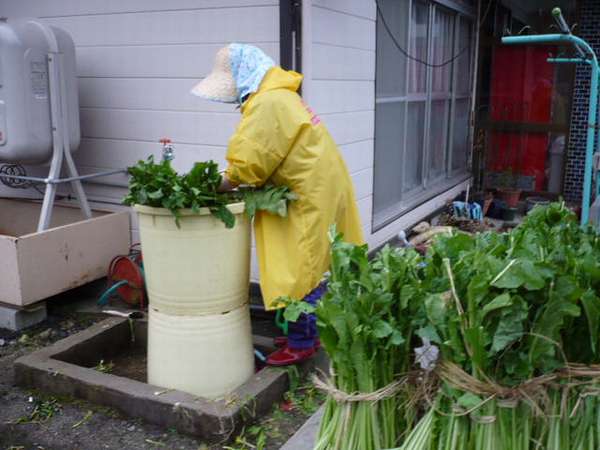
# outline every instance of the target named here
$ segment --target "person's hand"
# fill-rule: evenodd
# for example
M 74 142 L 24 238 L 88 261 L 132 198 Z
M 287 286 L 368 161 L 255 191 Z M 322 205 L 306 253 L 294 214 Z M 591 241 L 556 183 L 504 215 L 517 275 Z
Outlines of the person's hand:
M 232 191 L 236 187 L 227 177 L 225 173 L 222 174 L 222 179 L 221 184 L 218 189 L 218 192 L 227 192 Z

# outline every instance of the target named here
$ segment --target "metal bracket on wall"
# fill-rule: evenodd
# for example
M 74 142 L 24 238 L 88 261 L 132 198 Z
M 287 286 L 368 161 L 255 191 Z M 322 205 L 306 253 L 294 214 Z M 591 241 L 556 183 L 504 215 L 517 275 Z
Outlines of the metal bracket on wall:
M 49 89 L 50 97 L 50 110 L 53 151 L 48 176 L 44 178 L 3 173 L 0 177 L 4 179 L 25 181 L 44 184 L 46 185 L 37 231 L 41 232 L 49 228 L 58 185 L 62 183 L 70 183 L 80 206 L 83 215 L 87 220 L 93 216 L 81 180 L 127 172 L 123 169 L 85 175 L 79 175 L 71 151 L 68 116 L 69 112 L 67 105 L 63 55 L 60 51 L 54 33 L 46 26 L 36 22 L 43 32 L 49 45 L 50 50 L 47 56 Z M 68 177 L 60 178 L 64 163 Z
M 593 170 L 597 172 L 600 172 L 600 153 L 595 153 L 593 156 Z

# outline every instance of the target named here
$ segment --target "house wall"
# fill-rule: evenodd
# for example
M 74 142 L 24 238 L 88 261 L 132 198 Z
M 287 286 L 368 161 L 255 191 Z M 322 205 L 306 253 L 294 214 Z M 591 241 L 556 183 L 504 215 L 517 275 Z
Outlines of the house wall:
M 8 18 L 37 17 L 70 33 L 76 46 L 82 141 L 75 158 L 81 174 L 126 167 L 151 154 L 160 155 L 159 138 L 167 136 L 175 143 L 175 167 L 180 170 L 188 170 L 195 161 L 210 159 L 223 163 L 228 139 L 241 117 L 234 106 L 203 101 L 188 92 L 211 69 L 216 51 L 222 46 L 235 41 L 256 44 L 277 60 L 279 56 L 279 0 L 58 0 L 50 2 L 43 0 L 0 0 L 0 13 Z M 116 210 L 126 191 L 127 178 L 123 175 L 101 179 L 84 187 L 92 199 Z M 133 216 L 132 240 L 138 241 L 137 224 Z M 23 191 L 5 190 L 1 194 L 22 195 Z M 43 168 L 27 168 L 32 173 L 45 173 Z
M 159 138 L 166 136 L 173 140 L 176 150 L 175 167 L 186 171 L 195 160 L 214 159 L 223 164 L 227 140 L 240 118 L 233 106 L 207 102 L 190 95 L 189 90 L 200 78 L 209 72 L 217 49 L 229 42 L 240 41 L 258 45 L 277 60 L 279 53 L 279 4 L 278 0 L 76 0 L 0 0 L 0 13 L 10 18 L 38 17 L 69 32 L 76 43 L 81 113 L 82 145 L 75 158 L 82 173 L 125 167 L 150 154 L 160 155 Z M 400 230 L 413 225 L 463 188 L 459 187 L 426 203 L 383 229 L 372 232 L 374 138 L 376 7 L 374 0 L 303 0 L 303 71 L 305 75 L 304 95 L 331 131 L 345 158 L 354 183 L 365 234 L 373 248 L 391 238 Z M 92 200 L 112 203 L 115 208 L 126 192 L 126 176 L 114 176 L 85 185 Z M 138 240 L 136 224 L 133 220 L 133 239 Z M 256 278 L 256 264 L 252 276 Z
M 189 94 L 193 85 L 210 70 L 216 51 L 226 43 L 240 41 L 256 44 L 277 59 L 279 54 L 279 0 L 127 0 L 111 1 L 79 0 L 60 0 L 49 2 L 42 0 L 1 0 L 0 7 L 1 14 L 10 18 L 37 17 L 70 33 L 76 45 L 81 115 L 82 144 L 76 155 L 78 166 L 84 172 L 126 167 L 151 153 L 160 154 L 159 138 L 169 136 L 176 145 L 175 165 L 180 169 L 187 169 L 194 161 L 208 159 L 224 160 L 225 146 L 239 119 L 239 113 L 232 106 L 203 101 Z M 89 195 L 118 201 L 125 191 L 126 180 L 124 176 L 102 180 L 102 185 L 88 185 Z
M 588 65 L 577 64 L 572 103 L 571 122 L 569 142 L 564 178 L 564 196 L 566 200 L 576 202 L 581 201 L 582 196 L 585 162 L 588 116 L 590 80 L 590 69 Z M 596 53 L 600 55 L 600 34 L 598 30 L 598 23 L 600 23 L 600 0 L 580 0 L 578 4 L 580 9 L 576 34 L 588 42 Z
M 9 17 L 38 16 L 48 23 L 62 28 L 70 33 L 76 43 L 83 142 L 77 159 L 82 167 L 119 167 L 145 155 L 161 136 L 170 136 L 178 145 L 178 164 L 187 165 L 199 156 L 222 156 L 225 141 L 240 116 L 232 106 L 206 102 L 190 95 L 189 90 L 211 67 L 216 50 L 229 42 L 242 41 L 256 44 L 275 57 L 279 56 L 278 0 L 121 0 L 117 1 L 63 0 L 48 2 L 41 0 L 2 0 L 0 4 L 2 14 Z
M 375 248 L 392 238 L 401 230 L 409 228 L 440 207 L 449 199 L 454 197 L 464 189 L 465 184 L 461 184 L 404 215 L 391 224 L 375 232 L 372 227 L 374 156 L 376 32 L 377 10 L 375 0 L 303 0 L 305 10 L 303 29 L 310 34 L 311 49 L 304 49 L 303 69 L 308 78 L 304 93 L 307 100 L 322 118 L 340 147 L 354 182 L 365 236 L 371 247 Z
M 319 114 L 342 151 L 354 183 L 365 235 L 370 235 L 373 185 L 374 114 L 375 44 L 376 35 L 375 30 L 376 10 L 374 2 L 362 0 L 313 0 L 310 14 L 312 37 L 311 83 L 308 94 L 308 100 L 315 111 Z

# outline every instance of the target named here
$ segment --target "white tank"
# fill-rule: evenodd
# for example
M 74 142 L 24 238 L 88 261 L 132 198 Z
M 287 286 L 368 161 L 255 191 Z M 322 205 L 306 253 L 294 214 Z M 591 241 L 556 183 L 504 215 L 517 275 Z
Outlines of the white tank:
M 0 22 L 0 162 L 12 162 L 26 164 L 36 164 L 48 162 L 52 154 L 52 136 L 50 110 L 50 95 L 48 61 L 48 54 L 56 44 L 61 54 L 68 117 L 69 140 L 72 153 L 79 147 L 80 137 L 78 90 L 78 82 L 76 74 L 75 51 L 74 43 L 68 33 L 60 29 L 43 24 L 39 21 L 31 19 L 7 20 L 3 18 Z
M 228 205 L 236 220 L 235 227 L 228 229 L 204 207 L 198 212 L 182 209 L 179 228 L 170 211 L 166 209 L 135 205 L 138 215 L 145 274 L 149 298 L 148 343 L 148 384 L 179 390 L 212 399 L 225 396 L 248 380 L 254 374 L 254 357 L 248 296 L 251 238 L 250 222 L 245 213 L 243 203 Z

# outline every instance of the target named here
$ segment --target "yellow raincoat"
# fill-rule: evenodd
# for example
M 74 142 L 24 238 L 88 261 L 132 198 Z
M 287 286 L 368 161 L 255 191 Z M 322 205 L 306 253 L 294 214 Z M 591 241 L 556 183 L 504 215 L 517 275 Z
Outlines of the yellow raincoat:
M 277 308 L 276 300 L 283 295 L 300 300 L 316 287 L 329 269 L 329 253 L 328 230 L 333 223 L 349 242 L 363 244 L 363 236 L 352 183 L 347 168 L 337 147 L 323 123 L 302 100 L 297 92 L 302 80 L 301 74 L 275 67 L 268 71 L 259 88 L 242 106 L 242 120 L 229 143 L 227 157 L 229 164 L 226 174 L 232 183 L 260 186 L 268 182 L 277 185 L 286 185 L 297 194 L 298 200 L 291 202 L 286 219 L 260 210 L 255 219 L 255 231 L 260 273 L 261 290 L 267 309 Z

